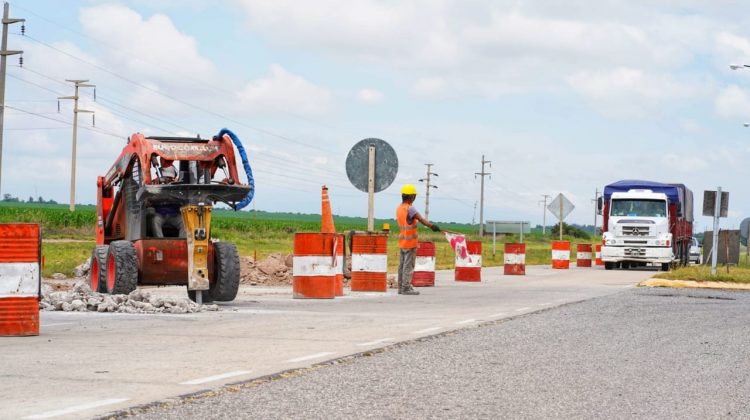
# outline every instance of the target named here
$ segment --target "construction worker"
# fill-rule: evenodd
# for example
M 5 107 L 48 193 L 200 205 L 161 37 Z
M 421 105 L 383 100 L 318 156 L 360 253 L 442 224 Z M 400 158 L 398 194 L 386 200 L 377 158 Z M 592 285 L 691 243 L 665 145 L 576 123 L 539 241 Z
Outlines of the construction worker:
M 396 211 L 396 219 L 399 226 L 399 236 L 398 245 L 400 250 L 399 257 L 399 267 L 398 272 L 399 294 L 410 295 L 417 295 L 420 293 L 414 289 L 411 284 L 416 260 L 416 251 L 418 242 L 417 221 L 436 232 L 441 230 L 436 224 L 433 224 L 423 218 L 412 205 L 416 198 L 417 193 L 416 188 L 413 184 L 406 184 L 401 188 L 402 202 L 398 207 Z

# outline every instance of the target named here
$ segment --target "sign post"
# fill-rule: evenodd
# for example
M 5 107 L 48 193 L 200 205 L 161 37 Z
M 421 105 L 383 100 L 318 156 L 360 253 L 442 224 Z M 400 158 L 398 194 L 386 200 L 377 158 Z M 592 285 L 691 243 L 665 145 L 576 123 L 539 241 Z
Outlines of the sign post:
M 367 138 L 356 143 L 349 152 L 346 161 L 346 173 L 353 186 L 368 194 L 368 221 L 367 230 L 372 233 L 375 229 L 374 222 L 374 195 L 390 186 L 395 179 L 398 169 L 398 159 L 394 150 L 387 142 L 376 138 Z
M 719 228 L 719 220 L 721 205 L 721 188 L 719 185 L 716 192 L 715 204 L 713 222 L 712 252 L 711 271 L 711 275 L 714 276 L 717 274 L 718 244 Z
M 718 247 L 720 217 L 727 217 L 728 213 L 729 192 L 722 192 L 721 187 L 717 187 L 717 191 L 704 191 L 703 210 L 703 216 L 713 216 L 713 230 L 712 241 L 711 264 L 711 275 L 715 276 L 717 273 Z
M 563 221 L 565 217 L 570 214 L 575 207 L 561 192 L 547 207 L 548 210 L 559 219 L 559 237 L 562 241 Z

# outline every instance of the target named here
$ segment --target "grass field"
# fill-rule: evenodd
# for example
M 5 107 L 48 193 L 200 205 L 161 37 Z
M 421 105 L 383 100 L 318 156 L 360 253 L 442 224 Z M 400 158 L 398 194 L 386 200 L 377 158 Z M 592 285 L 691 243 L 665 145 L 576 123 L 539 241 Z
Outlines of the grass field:
M 740 257 L 739 264 L 735 266 L 728 267 L 724 266 L 717 267 L 717 272 L 716 276 L 711 276 L 710 272 L 711 270 L 710 266 L 691 266 L 674 269 L 668 272 L 660 273 L 653 277 L 662 279 L 675 280 L 711 281 L 740 283 L 750 283 L 750 264 L 742 252 Z
M 71 275 L 75 267 L 88 259 L 95 244 L 94 228 L 96 219 L 95 206 L 77 206 L 75 212 L 70 212 L 66 205 L 53 205 L 0 202 L 0 223 L 16 223 L 21 222 L 40 223 L 43 233 L 43 252 L 45 256 L 45 266 L 43 272 L 46 277 L 57 272 Z M 236 243 L 241 256 L 255 256 L 259 259 L 276 252 L 286 254 L 292 253 L 294 233 L 320 230 L 320 216 L 307 214 L 252 212 L 237 212 L 215 209 L 212 221 L 212 238 Z M 523 237 L 527 247 L 526 264 L 549 264 L 551 258 L 549 234 L 544 238 L 539 231 Z M 453 252 L 442 234 L 420 228 L 420 240 L 437 242 L 436 259 L 438 269 L 453 268 Z M 505 242 L 516 242 L 517 234 L 497 237 L 496 254 L 492 256 L 492 236 L 483 237 L 483 266 L 497 266 L 503 263 L 503 247 Z M 334 219 L 338 231 L 366 230 L 366 218 L 336 217 Z M 455 223 L 439 223 L 441 228 L 466 234 L 468 240 L 479 240 L 475 226 Z M 389 239 L 389 270 L 395 271 L 398 263 L 397 244 L 397 234 L 392 232 Z M 388 222 L 393 228 L 397 226 L 394 220 L 379 220 L 375 221 L 377 228 Z M 587 241 L 574 238 L 563 237 L 573 243 L 592 243 L 593 239 Z M 571 252 L 571 258 L 575 261 L 575 252 Z

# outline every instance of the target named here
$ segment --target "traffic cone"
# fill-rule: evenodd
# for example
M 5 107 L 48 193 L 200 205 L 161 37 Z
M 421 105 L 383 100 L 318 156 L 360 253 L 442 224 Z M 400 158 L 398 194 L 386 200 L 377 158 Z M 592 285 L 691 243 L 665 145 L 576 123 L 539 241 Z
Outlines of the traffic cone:
M 336 232 L 333 218 L 331 210 L 330 201 L 328 193 L 328 188 L 324 185 L 322 188 L 322 216 L 321 233 L 334 233 Z

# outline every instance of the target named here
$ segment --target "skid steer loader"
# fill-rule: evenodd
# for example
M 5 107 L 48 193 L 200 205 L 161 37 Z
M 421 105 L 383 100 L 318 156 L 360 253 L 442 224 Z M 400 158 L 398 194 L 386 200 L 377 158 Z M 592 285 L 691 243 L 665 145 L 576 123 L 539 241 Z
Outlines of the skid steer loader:
M 214 203 L 222 202 L 236 210 L 248 204 L 254 195 L 254 183 L 251 169 L 240 141 L 231 131 L 224 129 L 211 139 L 176 137 L 147 137 L 139 133 L 133 134 L 109 171 L 97 179 L 97 199 L 96 246 L 92 253 L 89 279 L 92 290 L 114 294 L 129 293 L 139 285 L 186 285 L 190 298 L 199 303 L 233 300 L 237 294 L 240 280 L 238 251 L 233 243 L 211 240 L 211 216 Z M 235 154 L 235 146 L 240 154 L 248 180 L 246 185 L 240 181 Z

